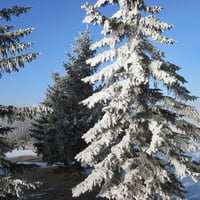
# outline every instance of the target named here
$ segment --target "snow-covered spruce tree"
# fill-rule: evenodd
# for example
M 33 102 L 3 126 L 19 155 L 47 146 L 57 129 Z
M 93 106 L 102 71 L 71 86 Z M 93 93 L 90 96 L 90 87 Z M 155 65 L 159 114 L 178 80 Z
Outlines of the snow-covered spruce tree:
M 147 6 L 143 0 L 98 0 L 93 6 L 87 3 L 83 6 L 87 12 L 84 22 L 102 26 L 103 39 L 93 44 L 91 49 L 95 50 L 103 48 L 101 52 L 93 58 L 88 60 L 88 64 L 94 66 L 99 63 L 105 66 L 102 70 L 95 74 L 84 79 L 85 82 L 95 83 L 102 80 L 105 84 L 104 88 L 83 101 L 84 104 L 91 108 L 97 102 L 103 101 L 105 106 L 103 110 L 105 113 L 103 117 L 94 127 L 84 134 L 83 138 L 89 145 L 86 149 L 79 153 L 75 158 L 80 162 L 93 168 L 92 173 L 82 182 L 72 189 L 74 197 L 91 190 L 96 186 L 100 186 L 99 197 L 105 197 L 109 199 L 124 200 L 128 200 L 161 199 L 166 200 L 173 196 L 184 200 L 184 188 L 179 179 L 190 175 L 194 180 L 199 176 L 200 166 L 189 157 L 185 155 L 186 152 L 197 149 L 200 141 L 200 130 L 198 126 L 191 123 L 190 119 L 200 123 L 200 118 L 196 109 L 186 102 L 197 99 L 182 85 L 187 81 L 176 72 L 181 68 L 173 64 L 164 60 L 164 53 L 156 48 L 151 41 L 156 41 L 165 44 L 173 44 L 174 40 L 164 36 L 163 32 L 172 28 L 173 26 L 156 18 L 156 14 L 163 10 L 161 6 Z M 110 18 L 101 13 L 104 7 L 110 4 L 119 8 Z
M 35 59 L 38 55 L 38 53 L 26 53 L 28 54 L 22 53 L 29 47 L 33 44 L 32 43 L 26 42 L 21 42 L 21 38 L 25 37 L 30 34 L 34 30 L 30 28 L 15 30 L 12 31 L 13 27 L 9 25 L 5 25 L 7 21 L 10 21 L 12 16 L 19 16 L 19 15 L 27 12 L 31 7 L 21 7 L 15 6 L 12 8 L 4 8 L 0 10 L 0 19 L 3 22 L 0 26 L 0 77 L 5 72 L 9 73 L 13 71 L 18 71 L 20 67 L 23 67 L 25 63 L 28 63 Z M 7 198 L 11 199 L 17 196 L 22 192 L 22 188 L 33 187 L 33 185 L 25 183 L 21 180 L 17 179 L 13 179 L 9 172 L 10 164 L 5 158 L 5 154 L 11 147 L 6 137 L 7 133 L 12 130 L 12 127 L 6 126 L 6 127 L 0 124 L 0 198 Z M 20 118 L 24 116 L 28 110 L 28 108 L 19 108 L 12 106 L 8 106 L 0 105 L 0 117 L 2 118 L 7 117 L 7 119 L 11 119 Z
M 93 94 L 93 84 L 85 83 L 80 79 L 93 74 L 97 66 L 90 68 L 90 65 L 86 64 L 86 60 L 94 56 L 95 51 L 90 49 L 90 46 L 92 42 L 92 37 L 88 29 L 85 33 L 80 33 L 80 37 L 76 39 L 77 46 L 72 47 L 73 55 L 67 53 L 67 55 L 69 62 L 64 64 L 67 74 L 61 77 L 58 73 L 53 74 L 54 85 L 48 88 L 48 89 L 44 105 L 52 109 L 53 112 L 41 117 L 34 122 L 31 131 L 32 131 L 32 135 L 36 140 L 35 146 L 37 147 L 38 153 L 43 155 L 43 159 L 51 164 L 57 162 L 64 162 L 66 166 L 70 166 L 76 154 L 85 148 L 85 142 L 81 138 L 82 135 L 93 126 L 96 118 L 94 109 L 89 109 L 79 102 Z

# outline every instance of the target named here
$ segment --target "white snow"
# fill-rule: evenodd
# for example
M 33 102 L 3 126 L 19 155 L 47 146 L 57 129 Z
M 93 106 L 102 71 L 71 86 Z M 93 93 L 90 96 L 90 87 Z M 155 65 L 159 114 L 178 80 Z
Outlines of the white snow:
M 161 67 L 163 63 L 164 62 L 162 62 L 158 60 L 153 60 L 155 61 L 152 61 L 150 66 L 150 70 L 152 74 L 155 78 L 155 79 L 163 81 L 165 84 L 170 85 L 174 84 L 177 80 L 177 78 L 176 77 L 171 75 L 164 70 L 161 69 Z
M 163 125 L 159 125 L 158 122 L 154 121 L 150 121 L 149 124 L 149 129 L 152 133 L 153 134 L 152 139 L 150 146 L 147 150 L 147 153 L 150 154 L 156 151 L 157 150 L 157 146 L 158 147 L 162 144 L 163 140 L 163 139 L 160 135 L 161 130 L 162 126 Z
M 37 153 L 36 153 L 32 150 L 29 149 L 21 150 L 14 149 L 13 151 L 9 152 L 6 153 L 6 158 L 8 159 L 15 158 L 21 156 L 33 156 L 37 157 Z M 24 161 L 22 162 L 16 162 L 19 164 L 25 164 L 29 165 L 30 164 L 34 164 L 40 167 L 41 168 L 45 168 L 59 166 L 63 166 L 63 163 L 57 163 L 52 165 L 48 165 L 48 163 L 44 162 L 36 162 Z M 2 173 L 0 170 L 0 174 Z
M 8 152 L 4 155 L 6 155 L 6 157 L 10 159 L 10 158 L 14 158 L 20 156 L 37 156 L 37 152 L 36 154 L 33 150 L 28 149 L 24 150 L 19 150 L 15 149 L 10 152 Z

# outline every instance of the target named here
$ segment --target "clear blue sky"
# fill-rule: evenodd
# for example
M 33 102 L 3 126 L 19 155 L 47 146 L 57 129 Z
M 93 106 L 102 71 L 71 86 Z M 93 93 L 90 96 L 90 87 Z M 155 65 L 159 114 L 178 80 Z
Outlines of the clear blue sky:
M 24 6 L 29 5 L 33 8 L 26 14 L 24 14 L 17 18 L 14 18 L 10 24 L 15 25 L 17 29 L 22 28 L 35 27 L 35 31 L 25 40 L 34 42 L 34 46 L 30 50 L 34 52 L 40 52 L 41 54 L 38 59 L 27 65 L 17 73 L 5 74 L 3 76 L 0 80 L 0 89 L 1 93 L 0 100 L 0 104 L 22 106 L 26 106 L 39 104 L 45 97 L 47 86 L 52 84 L 51 74 L 54 72 L 64 73 L 63 62 L 68 61 L 65 53 L 71 51 L 71 45 L 74 44 L 74 37 L 78 37 L 78 32 L 85 30 L 86 25 L 81 22 L 85 16 L 85 11 L 80 8 L 87 0 L 76 0 L 71 1 L 65 0 L 14 0 L 10 1 L 6 0 L 0 0 L 0 8 L 9 7 L 16 5 Z M 187 88 L 194 94 L 200 97 L 200 38 L 200 22 L 199 18 L 200 14 L 200 0 L 189 0 L 149 0 L 146 2 L 156 5 L 162 5 L 165 9 L 159 16 L 160 19 L 172 24 L 175 26 L 173 30 L 166 32 L 167 35 L 175 39 L 177 43 L 173 45 L 167 45 L 161 49 L 166 53 L 166 59 L 182 68 L 180 72 L 188 81 Z M 99 28 L 90 26 L 95 41 L 99 36 Z M 200 109 L 200 101 L 199 100 L 194 104 Z M 93 0 L 88 0 L 92 4 L 97 1 Z

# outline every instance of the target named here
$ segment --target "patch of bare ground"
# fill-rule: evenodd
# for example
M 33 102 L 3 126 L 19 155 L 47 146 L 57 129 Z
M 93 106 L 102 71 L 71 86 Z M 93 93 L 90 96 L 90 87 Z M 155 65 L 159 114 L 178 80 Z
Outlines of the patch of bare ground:
M 19 200 L 33 200 L 37 199 L 44 200 L 98 200 L 103 200 L 103 198 L 96 198 L 96 194 L 98 193 L 98 188 L 93 191 L 89 193 L 81 195 L 79 198 L 74 198 L 72 197 L 71 188 L 78 184 L 79 183 L 87 176 L 83 174 L 84 173 L 73 171 L 75 172 L 71 172 L 64 167 L 58 166 L 59 167 L 38 168 L 34 168 L 22 171 L 20 171 L 15 174 L 15 178 L 19 178 L 25 180 L 29 182 L 38 182 L 36 181 L 42 182 L 42 186 L 41 184 L 36 190 L 29 190 L 25 191 L 24 195 L 19 198 Z M 23 159 L 23 161 L 28 161 L 25 159 Z M 33 158 L 32 161 L 30 162 L 33 162 Z M 19 160 L 22 161 L 22 159 Z M 36 161 L 38 161 L 37 158 Z

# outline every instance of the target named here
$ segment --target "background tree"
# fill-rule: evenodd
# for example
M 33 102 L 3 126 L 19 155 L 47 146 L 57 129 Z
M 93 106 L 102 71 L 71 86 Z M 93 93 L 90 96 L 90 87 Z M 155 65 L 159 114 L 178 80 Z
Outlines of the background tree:
M 27 48 L 32 46 L 32 43 L 28 42 L 21 42 L 21 39 L 32 33 L 33 29 L 32 28 L 13 30 L 14 26 L 5 25 L 7 21 L 10 21 L 12 16 L 18 16 L 22 14 L 27 12 L 31 7 L 21 7 L 15 6 L 12 8 L 5 8 L 0 10 L 0 19 L 3 23 L 0 26 L 0 77 L 5 72 L 9 73 L 13 71 L 18 71 L 20 67 L 23 67 L 25 63 L 28 63 L 35 59 L 38 55 L 38 53 L 24 53 L 24 51 L 27 51 Z M 5 158 L 5 152 L 11 149 L 11 145 L 8 141 L 6 134 L 14 128 L 8 126 L 4 126 L 0 123 L 0 197 L 5 198 L 9 196 L 10 200 L 13 196 L 18 196 L 21 191 L 23 187 L 34 186 L 24 182 L 20 180 L 16 180 L 11 177 L 9 170 L 10 164 Z M 0 117 L 2 118 L 13 119 L 17 117 L 22 117 L 23 115 L 22 109 L 11 106 L 0 105 Z
M 196 109 L 187 103 L 196 99 L 183 85 L 187 81 L 178 72 L 181 68 L 173 64 L 164 60 L 164 53 L 156 48 L 151 41 L 156 41 L 165 44 L 173 44 L 175 41 L 162 35 L 165 30 L 170 30 L 173 26 L 156 18 L 156 14 L 162 11 L 162 7 L 158 6 L 149 6 L 142 0 L 98 0 L 93 6 L 86 3 L 83 7 L 86 9 L 87 15 L 84 21 L 87 23 L 92 23 L 103 26 L 103 39 L 95 43 L 91 46 L 92 50 L 103 49 L 98 55 L 86 62 L 92 66 L 103 63 L 105 67 L 97 73 L 84 79 L 85 82 L 93 83 L 102 81 L 106 83 L 104 88 L 83 101 L 84 105 L 88 105 L 89 108 L 93 107 L 97 102 L 104 101 L 105 105 L 103 109 L 105 113 L 101 120 L 83 136 L 85 140 L 89 145 L 86 149 L 79 153 L 75 158 L 80 162 L 93 168 L 92 172 L 84 181 L 73 188 L 73 196 L 77 196 L 87 191 L 91 191 L 93 187 L 98 185 L 101 189 L 98 196 L 110 199 L 124 200 L 155 199 L 169 199 L 173 196 L 184 199 L 183 186 L 179 179 L 189 175 L 195 180 L 199 175 L 200 169 L 199 164 L 192 160 L 186 153 L 199 147 L 200 137 L 199 126 L 192 123 L 190 119 L 200 123 L 200 116 Z M 110 18 L 101 13 L 103 7 L 110 4 L 114 4 L 118 9 Z
M 53 74 L 54 82 L 53 87 L 49 87 L 47 93 L 44 105 L 52 109 L 52 113 L 45 116 L 42 116 L 33 123 L 33 128 L 30 130 L 33 132 L 33 136 L 38 141 L 34 144 L 37 147 L 38 153 L 43 155 L 43 159 L 50 163 L 63 162 L 67 165 L 73 161 L 76 154 L 85 147 L 85 144 L 81 137 L 88 129 L 92 127 L 97 118 L 94 113 L 93 109 L 89 109 L 79 102 L 93 94 L 93 85 L 82 81 L 83 78 L 94 73 L 97 65 L 91 68 L 90 65 L 86 64 L 86 60 L 94 56 L 95 51 L 90 49 L 92 37 L 88 30 L 85 33 L 80 33 L 80 37 L 76 40 L 77 46 L 72 48 L 74 55 L 68 53 L 67 55 L 69 62 L 64 64 L 67 73 L 65 76 L 61 76 L 57 73 Z

